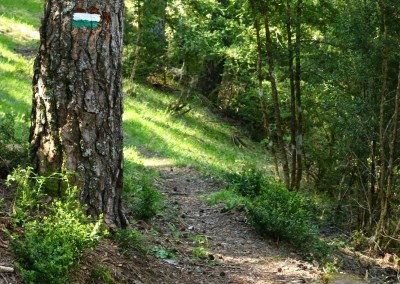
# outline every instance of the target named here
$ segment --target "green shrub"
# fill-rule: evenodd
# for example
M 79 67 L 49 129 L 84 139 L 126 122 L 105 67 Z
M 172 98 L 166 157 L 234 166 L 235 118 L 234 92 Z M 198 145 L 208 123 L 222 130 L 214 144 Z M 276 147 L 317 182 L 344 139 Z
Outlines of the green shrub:
M 243 196 L 252 198 L 260 195 L 266 179 L 263 173 L 255 168 L 254 166 L 246 166 L 239 172 L 234 174 L 228 175 L 228 179 L 229 179 L 231 183 L 231 187 L 236 191 Z
M 150 180 L 146 175 L 142 175 L 141 184 L 137 186 L 137 188 L 134 194 L 134 197 L 132 201 L 129 205 L 129 209 L 134 213 L 136 217 L 144 220 L 148 220 L 156 216 L 160 208 L 161 200 L 161 194 L 155 189 Z
M 16 185 L 15 202 L 14 223 L 18 224 L 24 221 L 32 215 L 36 215 L 42 208 L 45 194 L 43 192 L 43 185 L 46 179 L 47 178 L 36 175 L 31 167 L 23 168 L 19 166 L 13 171 L 13 173 L 7 177 L 6 186 Z
M 100 283 L 108 284 L 115 284 L 117 283 L 112 276 L 110 271 L 108 267 L 99 265 L 96 265 L 91 271 L 90 277 L 92 281 L 95 281 L 95 283 L 99 283 L 101 281 Z
M 32 174 L 30 169 L 24 170 L 20 169 L 8 180 L 16 182 L 17 187 L 16 206 L 17 218 L 24 229 L 23 234 L 10 236 L 10 248 L 14 254 L 17 266 L 25 283 L 65 283 L 68 279 L 69 271 L 87 248 L 95 248 L 104 233 L 101 227 L 102 219 L 94 223 L 84 213 L 76 198 L 77 188 L 67 188 L 65 198 L 47 204 L 43 201 L 41 187 L 46 179 Z
M 141 233 L 131 228 L 126 228 L 128 229 L 121 229 L 116 231 L 112 238 L 114 240 L 118 243 L 119 249 L 122 254 L 126 256 L 130 256 L 129 255 L 132 250 L 135 250 L 143 254 L 147 252 L 147 249 L 144 244 L 144 239 Z
M 286 240 L 297 246 L 304 246 L 305 243 L 309 242 L 315 238 L 317 233 L 316 227 L 311 223 L 312 215 L 307 207 L 308 200 L 299 193 L 291 192 L 282 186 L 272 181 L 270 181 L 263 189 L 260 195 L 252 199 L 248 199 L 246 204 L 248 220 L 260 233 L 277 238 Z

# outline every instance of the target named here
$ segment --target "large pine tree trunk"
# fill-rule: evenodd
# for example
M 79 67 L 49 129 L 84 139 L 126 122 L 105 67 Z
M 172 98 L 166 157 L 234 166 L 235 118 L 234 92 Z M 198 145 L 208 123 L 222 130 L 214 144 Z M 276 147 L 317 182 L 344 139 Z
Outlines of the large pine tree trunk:
M 33 84 L 33 101 L 31 121 L 30 144 L 31 159 L 38 173 L 46 175 L 53 172 L 72 171 L 76 173 L 75 183 L 80 189 L 80 201 L 88 205 L 88 213 L 96 217 L 103 213 L 107 224 L 112 227 L 126 225 L 126 220 L 121 211 L 121 196 L 123 184 L 123 151 L 121 58 L 122 46 L 124 0 L 46 0 L 40 35 L 40 50 L 35 62 Z

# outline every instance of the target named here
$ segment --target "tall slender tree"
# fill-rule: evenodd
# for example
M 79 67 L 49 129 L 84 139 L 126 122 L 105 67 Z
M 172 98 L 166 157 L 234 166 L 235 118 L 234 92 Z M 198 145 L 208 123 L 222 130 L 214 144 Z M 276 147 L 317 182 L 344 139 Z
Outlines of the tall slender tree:
M 251 7 L 254 23 L 254 27 L 256 31 L 257 45 L 257 72 L 258 86 L 260 107 L 262 115 L 262 124 L 263 128 L 264 136 L 269 139 L 268 148 L 273 160 L 275 177 L 278 181 L 280 179 L 279 166 L 275 148 L 276 141 L 274 140 L 275 136 L 270 134 L 270 127 L 268 110 L 264 96 L 264 92 L 263 83 L 264 77 L 262 69 L 263 65 L 263 51 L 261 37 L 261 30 L 260 19 L 256 4 L 254 0 L 250 0 L 250 9 Z
M 265 1 L 261 1 L 261 12 L 264 18 L 265 35 L 266 49 L 267 49 L 266 54 L 268 65 L 268 74 L 269 80 L 271 84 L 271 96 L 274 113 L 275 123 L 275 130 L 277 138 L 277 144 L 280 160 L 282 167 L 285 186 L 290 189 L 290 179 L 289 166 L 286 152 L 283 138 L 284 134 L 281 112 L 279 102 L 279 96 L 278 91 L 277 80 L 275 72 L 275 60 L 274 56 L 272 40 L 271 36 L 269 14 L 268 5 Z

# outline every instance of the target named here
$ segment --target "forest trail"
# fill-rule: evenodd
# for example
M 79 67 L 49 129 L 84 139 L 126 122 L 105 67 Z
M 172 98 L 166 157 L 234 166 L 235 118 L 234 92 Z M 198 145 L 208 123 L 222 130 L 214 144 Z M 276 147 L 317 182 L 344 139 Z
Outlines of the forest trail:
M 208 258 L 218 263 L 214 266 L 206 265 L 201 267 L 202 275 L 196 283 L 298 283 L 321 283 L 323 273 L 316 267 L 309 263 L 302 261 L 296 253 L 290 252 L 285 246 L 280 246 L 274 241 L 261 238 L 250 225 L 246 224 L 244 213 L 237 209 L 225 212 L 223 205 L 209 206 L 201 196 L 221 190 L 223 186 L 206 177 L 202 176 L 194 169 L 190 167 L 182 167 L 165 166 L 156 168 L 161 174 L 155 186 L 175 205 L 179 208 L 179 215 L 175 227 L 182 232 L 189 231 L 193 235 L 206 237 L 208 241 Z M 169 165 L 168 159 L 163 159 L 160 164 Z

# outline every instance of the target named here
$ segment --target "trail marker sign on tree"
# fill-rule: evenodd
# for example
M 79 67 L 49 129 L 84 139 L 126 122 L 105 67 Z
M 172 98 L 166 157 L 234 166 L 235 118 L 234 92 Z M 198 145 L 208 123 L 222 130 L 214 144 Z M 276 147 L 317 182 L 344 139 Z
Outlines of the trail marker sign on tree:
M 73 27 L 78 28 L 97 28 L 100 22 L 101 16 L 100 14 L 82 13 L 74 13 L 73 16 Z

